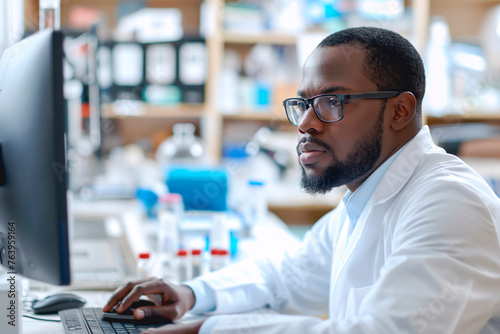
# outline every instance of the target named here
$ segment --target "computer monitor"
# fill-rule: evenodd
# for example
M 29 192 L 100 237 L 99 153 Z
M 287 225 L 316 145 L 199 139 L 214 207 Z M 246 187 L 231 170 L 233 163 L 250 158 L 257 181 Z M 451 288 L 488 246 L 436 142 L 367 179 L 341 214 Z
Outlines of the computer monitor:
M 67 199 L 67 180 L 65 152 L 66 104 L 63 95 L 63 34 L 57 31 L 47 30 L 35 34 L 6 49 L 0 61 L 0 259 L 1 265 L 6 268 L 7 273 L 16 273 L 28 278 L 56 285 L 65 285 L 70 283 Z

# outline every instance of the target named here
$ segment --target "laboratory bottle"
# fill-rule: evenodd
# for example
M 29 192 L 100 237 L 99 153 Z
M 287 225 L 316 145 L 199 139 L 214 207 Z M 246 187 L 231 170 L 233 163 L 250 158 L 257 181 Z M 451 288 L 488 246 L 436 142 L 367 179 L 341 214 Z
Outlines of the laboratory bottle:
M 212 271 L 216 271 L 225 267 L 229 264 L 230 260 L 230 258 L 228 250 L 226 249 L 213 248 L 211 251 L 211 258 L 210 265 L 211 263 L 210 270 Z
M 222 214 L 213 215 L 209 241 L 210 249 L 229 249 L 230 243 L 230 237 L 226 222 L 226 215 Z
M 160 197 L 159 201 L 158 220 L 157 247 L 159 266 L 160 271 L 159 275 L 165 279 L 173 279 L 176 271 L 174 259 L 178 251 L 180 242 L 179 229 L 179 225 L 183 215 L 183 210 L 182 197 L 178 194 L 169 194 Z
M 179 249 L 177 253 L 177 262 L 178 280 L 179 282 L 183 282 L 191 279 L 191 263 L 187 250 L 181 249 Z
M 60 0 L 39 0 L 39 30 L 49 29 L 60 30 L 60 6 L 61 8 Z
M 156 152 L 156 159 L 162 167 L 175 165 L 179 166 L 190 165 L 198 165 L 204 161 L 204 148 L 201 139 L 195 135 L 195 128 L 194 124 L 188 123 L 176 123 L 172 129 L 172 136 L 164 140 L 159 146 Z
M 192 275 L 192 279 L 202 275 L 203 273 L 203 267 L 204 269 L 202 250 L 200 249 L 192 249 L 191 252 Z
M 137 264 L 136 266 L 136 270 L 137 278 L 140 279 L 147 278 L 151 276 L 151 263 L 150 254 L 149 252 L 139 253 Z
M 252 179 L 247 182 L 246 198 L 246 202 L 244 210 L 245 227 L 243 233 L 247 237 L 252 235 L 253 230 L 258 223 L 265 221 L 267 214 L 268 207 L 267 204 L 267 200 L 265 190 L 265 182 L 258 180 L 252 180 Z
M 181 195 L 177 193 L 171 193 L 160 196 L 159 203 L 160 201 L 160 208 L 166 209 L 167 210 L 171 212 L 180 220 L 184 214 L 184 207 L 183 200 Z
M 446 19 L 440 16 L 436 16 L 431 20 L 429 28 L 429 37 L 424 57 L 425 70 L 427 74 L 426 94 L 422 104 L 429 115 L 440 116 L 450 111 L 450 102 L 452 97 L 451 86 L 451 56 L 450 52 L 451 42 L 451 38 L 449 28 Z

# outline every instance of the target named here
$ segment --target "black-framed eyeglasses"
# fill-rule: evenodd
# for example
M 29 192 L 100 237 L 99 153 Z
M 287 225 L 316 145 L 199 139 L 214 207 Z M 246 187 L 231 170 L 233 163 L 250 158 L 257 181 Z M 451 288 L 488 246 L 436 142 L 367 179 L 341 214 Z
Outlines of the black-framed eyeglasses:
M 308 99 L 300 98 L 289 98 L 284 100 L 283 103 L 287 117 L 290 123 L 297 126 L 304 116 L 309 107 L 311 105 L 317 117 L 323 122 L 329 123 L 341 121 L 344 116 L 344 103 L 349 100 L 356 99 L 381 99 L 394 97 L 402 93 L 402 91 L 376 91 L 378 92 L 373 92 L 346 94 L 323 94 L 312 97 Z

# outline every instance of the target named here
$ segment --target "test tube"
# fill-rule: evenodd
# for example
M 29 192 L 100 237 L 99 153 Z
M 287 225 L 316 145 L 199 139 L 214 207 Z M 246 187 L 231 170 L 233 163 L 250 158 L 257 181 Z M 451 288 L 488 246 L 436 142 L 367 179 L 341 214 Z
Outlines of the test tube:
M 211 266 L 210 270 L 212 271 L 216 271 L 221 269 L 229 265 L 230 259 L 229 252 L 225 249 L 218 249 L 216 248 L 211 250 Z
M 191 265 L 189 256 L 187 251 L 183 249 L 179 249 L 178 253 L 177 254 L 177 258 L 178 278 L 179 282 L 183 282 L 188 280 L 191 279 Z
M 39 30 L 41 31 L 46 29 L 50 29 L 59 30 L 60 28 L 60 0 L 39 0 Z
M 191 251 L 192 257 L 191 255 L 192 269 L 192 278 L 198 277 L 198 276 L 202 275 L 203 271 L 203 259 L 202 250 L 200 249 L 194 249 Z

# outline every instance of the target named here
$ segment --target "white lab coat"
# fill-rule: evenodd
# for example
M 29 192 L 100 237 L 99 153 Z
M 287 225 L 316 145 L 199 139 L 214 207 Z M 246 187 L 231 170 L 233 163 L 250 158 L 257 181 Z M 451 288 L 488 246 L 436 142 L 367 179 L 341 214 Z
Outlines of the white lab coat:
M 219 316 L 213 329 L 214 333 L 417 333 L 500 333 L 500 201 L 482 179 L 458 158 L 447 154 L 433 144 L 428 128 L 424 127 L 414 139 L 406 146 L 384 175 L 366 206 L 350 238 L 347 238 L 348 227 L 346 211 L 342 203 L 334 210 L 318 221 L 307 235 L 300 249 L 278 261 L 246 262 L 209 275 L 202 280 L 214 290 L 218 314 L 252 311 L 266 306 L 283 314 L 258 313 Z M 328 320 L 323 320 L 314 316 L 328 312 Z

